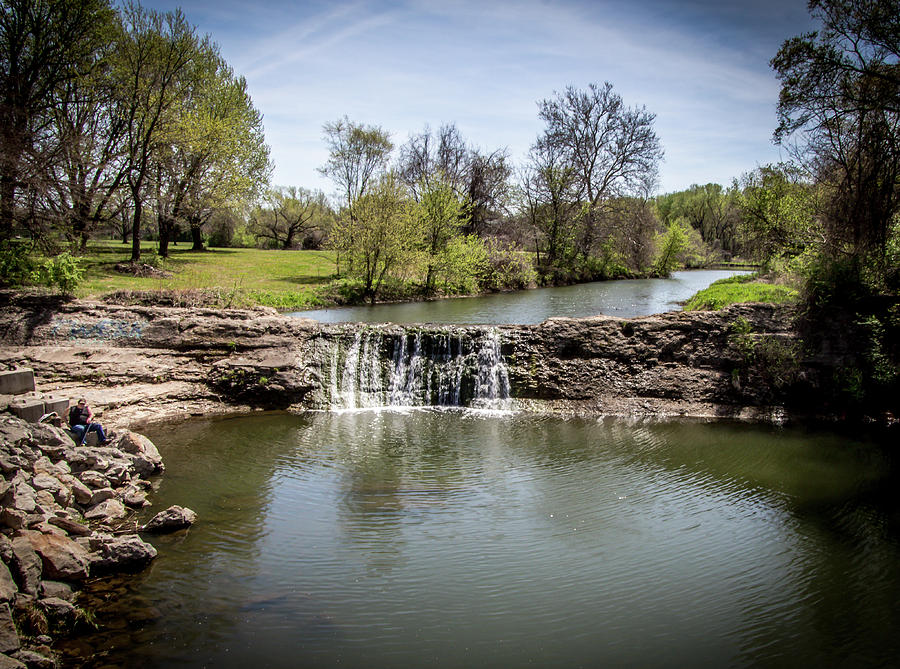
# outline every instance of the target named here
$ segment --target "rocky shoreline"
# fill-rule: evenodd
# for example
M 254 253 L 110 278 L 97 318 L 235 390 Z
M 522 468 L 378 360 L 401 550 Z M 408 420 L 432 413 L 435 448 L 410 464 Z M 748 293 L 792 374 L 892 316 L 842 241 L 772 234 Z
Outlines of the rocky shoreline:
M 77 446 L 65 430 L 48 424 L 27 422 L 11 415 L 1 415 L 0 426 L 0 501 L 0 667 L 51 667 L 57 665 L 51 645 L 57 638 L 91 627 L 91 612 L 78 607 L 78 591 L 88 579 L 143 569 L 157 554 L 155 547 L 143 540 L 138 531 L 150 533 L 184 528 L 194 520 L 193 512 L 176 506 L 161 513 L 140 528 L 132 518 L 135 511 L 150 505 L 148 498 L 153 478 L 165 469 L 156 447 L 144 435 L 121 429 L 108 446 Z

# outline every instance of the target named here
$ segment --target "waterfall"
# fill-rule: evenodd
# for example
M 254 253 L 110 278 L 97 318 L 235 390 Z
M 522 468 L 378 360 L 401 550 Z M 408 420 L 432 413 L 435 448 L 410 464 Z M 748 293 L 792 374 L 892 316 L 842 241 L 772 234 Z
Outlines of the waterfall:
M 389 330 L 368 327 L 355 330 L 352 338 L 341 336 L 332 346 L 328 371 L 328 402 L 332 407 L 349 409 L 388 406 L 467 406 L 479 408 L 509 408 L 510 387 L 506 367 L 502 357 L 500 337 L 496 329 Z

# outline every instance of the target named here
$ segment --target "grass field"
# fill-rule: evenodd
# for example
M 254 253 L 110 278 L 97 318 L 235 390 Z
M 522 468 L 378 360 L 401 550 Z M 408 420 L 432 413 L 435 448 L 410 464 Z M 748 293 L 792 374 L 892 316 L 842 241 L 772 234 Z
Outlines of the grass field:
M 701 310 L 719 310 L 731 304 L 748 302 L 781 303 L 794 301 L 798 295 L 797 291 L 787 286 L 760 282 L 756 280 L 756 275 L 738 275 L 730 278 L 718 280 L 705 289 L 700 291 L 690 298 L 684 306 L 684 311 Z
M 214 249 L 204 252 L 190 252 L 187 243 L 170 247 L 170 259 L 159 259 L 155 252 L 155 242 L 145 242 L 142 246 L 142 260 L 172 274 L 170 278 L 133 276 L 116 271 L 115 264 L 130 260 L 131 246 L 112 241 L 96 241 L 89 244 L 88 253 L 80 260 L 85 272 L 77 291 L 79 297 L 96 297 L 118 291 L 165 291 L 184 292 L 215 291 L 222 295 L 220 302 L 235 306 L 258 304 L 284 309 L 302 308 L 316 305 L 315 289 L 331 280 L 335 269 L 333 252 L 328 251 L 280 251 L 249 249 Z

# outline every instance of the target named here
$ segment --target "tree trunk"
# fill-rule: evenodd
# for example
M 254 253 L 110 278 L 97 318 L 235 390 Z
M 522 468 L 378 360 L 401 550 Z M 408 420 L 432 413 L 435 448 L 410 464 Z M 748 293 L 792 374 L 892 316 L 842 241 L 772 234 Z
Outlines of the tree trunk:
M 191 232 L 193 244 L 191 251 L 204 251 L 206 250 L 203 244 L 202 236 L 201 231 L 201 225 L 193 223 L 191 223 Z
M 15 175 L 6 173 L 0 179 L 0 240 L 6 240 L 11 238 L 13 230 L 15 209 L 14 205 L 15 189 Z
M 171 220 L 164 216 L 160 216 L 158 221 L 159 231 L 159 236 L 158 255 L 164 258 L 168 258 L 168 246 L 170 239 L 173 226 Z
M 132 249 L 131 262 L 135 263 L 140 261 L 141 253 L 140 242 L 141 232 L 142 203 L 139 197 L 134 196 L 134 212 L 132 226 Z

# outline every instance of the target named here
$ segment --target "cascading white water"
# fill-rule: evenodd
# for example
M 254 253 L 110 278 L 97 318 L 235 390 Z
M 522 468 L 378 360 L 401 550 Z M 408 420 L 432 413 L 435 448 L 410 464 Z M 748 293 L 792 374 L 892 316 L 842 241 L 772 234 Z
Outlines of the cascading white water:
M 332 349 L 330 363 L 329 401 L 332 407 L 353 409 L 386 406 L 467 406 L 496 409 L 508 408 L 510 389 L 506 367 L 501 354 L 499 333 L 494 329 L 487 330 L 385 331 L 373 328 L 357 330 L 349 345 L 338 341 Z

